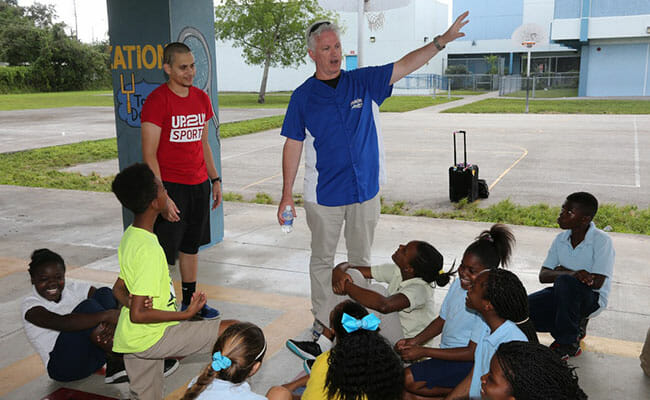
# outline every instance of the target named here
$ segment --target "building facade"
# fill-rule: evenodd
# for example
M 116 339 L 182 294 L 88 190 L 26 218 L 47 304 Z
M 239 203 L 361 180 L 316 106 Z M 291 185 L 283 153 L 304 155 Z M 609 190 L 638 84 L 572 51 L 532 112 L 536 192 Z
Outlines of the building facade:
M 407 6 L 383 12 L 383 27 L 377 30 L 370 30 L 364 19 L 364 52 L 363 61 L 365 65 L 379 65 L 396 61 L 408 52 L 424 45 L 436 35 L 445 31 L 448 24 L 448 9 L 445 3 L 429 0 L 413 0 Z M 217 78 L 220 91 L 259 91 L 263 70 L 262 66 L 244 64 L 241 49 L 234 47 L 230 41 L 217 41 L 216 51 L 217 57 Z M 315 71 L 313 63 L 309 58 L 305 47 L 306 64 L 292 68 L 270 68 L 267 87 L 267 91 L 284 91 L 293 90 Z M 343 31 L 341 37 L 344 57 L 343 68 L 352 69 L 356 67 L 358 51 L 357 46 L 357 14 L 353 12 L 338 12 Z M 446 56 L 444 51 L 416 73 L 442 73 L 446 65 Z M 371 17 L 377 16 L 376 12 Z
M 551 38 L 554 42 L 567 44 L 579 50 L 581 57 L 579 96 L 650 96 L 650 0 L 557 0 L 555 4 Z
M 531 49 L 531 73 L 552 73 L 579 72 L 579 54 L 575 49 L 562 44 L 554 43 L 549 40 L 551 24 L 554 14 L 554 0 L 453 0 L 453 18 L 466 10 L 470 11 L 470 22 L 464 29 L 466 36 L 448 45 L 449 65 L 465 65 L 470 73 L 479 74 L 488 73 L 490 66 L 486 60 L 486 56 L 494 55 L 498 57 L 498 73 L 504 75 L 519 75 L 526 72 L 528 49 L 512 39 L 512 35 L 519 26 L 526 24 L 534 24 L 542 28 L 546 40 L 536 43 Z
M 542 43 L 537 43 L 531 50 L 531 73 L 556 73 L 580 72 L 578 96 L 650 96 L 650 0 L 453 0 L 453 17 L 466 10 L 470 10 L 470 21 L 465 30 L 467 36 L 449 45 L 449 65 L 464 64 L 471 73 L 487 73 L 489 66 L 484 56 L 497 55 L 499 62 L 499 74 L 525 74 L 527 50 L 510 38 L 520 25 L 533 23 L 540 26 L 548 39 Z

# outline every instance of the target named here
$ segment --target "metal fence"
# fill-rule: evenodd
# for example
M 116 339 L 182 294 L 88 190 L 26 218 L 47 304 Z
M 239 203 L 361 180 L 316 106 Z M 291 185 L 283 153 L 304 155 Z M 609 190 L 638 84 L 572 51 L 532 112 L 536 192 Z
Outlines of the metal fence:
M 528 90 L 529 96 L 533 98 L 538 97 L 576 97 L 579 83 L 579 74 L 575 73 L 568 73 L 566 74 L 554 74 L 534 75 L 529 78 L 520 76 L 502 76 L 499 91 L 499 96 L 525 97 Z
M 450 75 L 426 74 L 411 74 L 403 78 L 395 84 L 394 88 L 400 92 L 413 93 L 422 93 L 435 94 L 436 90 L 440 91 L 455 90 L 490 91 L 499 90 L 500 80 L 498 75 L 482 74 Z

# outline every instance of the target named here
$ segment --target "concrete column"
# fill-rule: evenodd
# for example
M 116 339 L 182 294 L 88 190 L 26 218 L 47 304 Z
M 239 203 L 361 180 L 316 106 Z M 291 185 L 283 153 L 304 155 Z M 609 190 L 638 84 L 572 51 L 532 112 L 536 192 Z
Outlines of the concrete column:
M 194 85 L 207 93 L 211 99 L 215 115 L 209 125 L 209 140 L 217 169 L 221 175 L 220 141 L 218 131 L 218 108 L 214 24 L 214 8 L 212 0 L 137 0 L 108 0 L 107 4 L 116 127 L 120 170 L 136 162 L 142 162 L 140 127 L 140 114 L 146 97 L 156 88 L 167 80 L 162 67 L 164 46 L 171 42 L 182 42 L 192 49 L 197 69 Z M 223 207 L 211 212 L 211 245 L 223 240 Z M 123 209 L 123 222 L 126 228 L 132 221 L 132 214 Z

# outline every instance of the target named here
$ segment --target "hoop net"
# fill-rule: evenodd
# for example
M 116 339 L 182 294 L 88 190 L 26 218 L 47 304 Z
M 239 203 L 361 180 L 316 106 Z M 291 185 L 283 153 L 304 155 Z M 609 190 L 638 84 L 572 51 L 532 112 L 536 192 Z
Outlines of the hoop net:
M 522 46 L 524 46 L 528 48 L 531 48 L 537 43 L 533 41 L 523 41 L 522 44 Z
M 381 12 L 366 12 L 366 17 L 368 22 L 368 26 L 371 31 L 375 31 L 380 30 L 383 26 L 385 19 L 384 13 L 380 11 Z

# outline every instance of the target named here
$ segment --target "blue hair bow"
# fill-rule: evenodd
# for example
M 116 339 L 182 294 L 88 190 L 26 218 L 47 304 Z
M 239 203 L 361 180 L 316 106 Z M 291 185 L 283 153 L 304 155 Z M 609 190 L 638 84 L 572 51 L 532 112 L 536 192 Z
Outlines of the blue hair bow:
M 228 357 L 224 356 L 219 352 L 215 352 L 212 357 L 213 361 L 211 364 L 212 369 L 215 371 L 220 371 L 220 370 L 229 368 L 232 364 L 231 360 Z
M 369 314 L 364 317 L 360 320 L 353 317 L 346 313 L 343 313 L 341 322 L 346 332 L 351 333 L 360 329 L 368 330 L 373 331 L 377 330 L 380 323 L 380 319 L 373 314 Z

